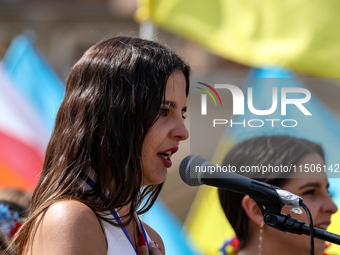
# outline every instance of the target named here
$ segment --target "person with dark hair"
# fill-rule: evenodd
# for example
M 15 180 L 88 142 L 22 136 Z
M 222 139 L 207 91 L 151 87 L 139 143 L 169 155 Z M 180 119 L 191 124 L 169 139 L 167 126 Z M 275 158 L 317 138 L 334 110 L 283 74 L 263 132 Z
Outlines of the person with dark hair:
M 53 132 L 46 153 L 43 169 L 37 186 L 34 192 L 29 216 L 16 235 L 11 247 L 19 254 L 127 254 L 153 254 L 165 254 L 162 239 L 155 231 L 140 220 L 138 215 L 147 212 L 154 203 L 162 187 L 168 168 L 172 166 L 171 156 L 177 151 L 180 142 L 187 139 L 189 135 L 184 123 L 189 85 L 190 68 L 171 50 L 155 42 L 136 38 L 118 37 L 104 40 L 91 47 L 73 67 L 68 78 L 65 97 L 58 112 Z
M 264 224 L 263 216 L 257 204 L 249 196 L 221 189 L 218 190 L 220 202 L 226 216 L 234 230 L 239 243 L 237 249 L 240 255 L 250 255 L 254 254 L 297 255 L 310 254 L 310 240 L 309 236 L 301 236 L 294 234 L 279 231 Z M 317 166 L 325 166 L 325 160 L 324 152 L 321 146 L 308 140 L 286 136 L 262 136 L 253 138 L 242 142 L 233 147 L 225 157 L 222 165 L 230 165 L 234 166 L 238 169 L 243 166 L 259 166 L 263 165 L 280 166 L 298 166 L 307 164 Z M 330 224 L 331 215 L 335 213 L 337 209 L 330 196 L 328 191 L 329 185 L 326 174 L 323 172 L 316 175 L 302 176 L 296 176 L 296 173 L 287 174 L 282 171 L 268 173 L 264 176 L 250 171 L 241 175 L 267 183 L 288 191 L 301 197 L 311 212 L 313 218 L 314 226 L 325 230 Z M 325 242 L 315 238 L 315 254 L 323 254 L 325 247 Z M 304 222 L 308 223 L 308 219 L 306 213 L 299 215 L 294 214 L 293 217 Z M 292 214 L 289 206 L 284 206 L 281 213 Z

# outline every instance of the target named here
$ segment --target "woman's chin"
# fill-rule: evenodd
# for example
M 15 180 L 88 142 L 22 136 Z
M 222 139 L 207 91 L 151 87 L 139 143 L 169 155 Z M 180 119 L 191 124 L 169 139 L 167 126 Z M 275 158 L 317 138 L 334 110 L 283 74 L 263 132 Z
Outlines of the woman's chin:
M 142 185 L 140 186 L 154 185 L 158 185 L 164 182 L 166 178 L 167 172 L 166 174 L 166 170 L 165 173 L 161 175 L 153 176 L 153 178 L 146 179 L 142 181 Z

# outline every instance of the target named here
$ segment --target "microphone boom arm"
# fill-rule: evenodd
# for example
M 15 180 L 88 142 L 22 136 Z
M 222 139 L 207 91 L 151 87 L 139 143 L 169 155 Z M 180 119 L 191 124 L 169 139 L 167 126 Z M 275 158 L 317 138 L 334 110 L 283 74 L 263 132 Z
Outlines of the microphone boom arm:
M 277 213 L 271 213 L 269 212 L 264 215 L 264 221 L 267 225 L 284 232 L 288 232 L 301 235 L 310 235 L 310 227 L 303 222 L 293 218 L 289 215 Z M 333 233 L 314 227 L 314 238 L 316 238 L 336 244 L 340 246 L 340 236 Z

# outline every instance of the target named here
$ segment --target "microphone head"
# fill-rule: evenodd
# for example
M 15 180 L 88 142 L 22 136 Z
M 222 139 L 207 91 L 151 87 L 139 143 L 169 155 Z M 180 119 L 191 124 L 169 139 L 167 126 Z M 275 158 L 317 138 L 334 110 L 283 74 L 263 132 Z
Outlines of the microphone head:
M 200 179 L 199 175 L 201 171 L 196 171 L 195 168 L 196 166 L 200 166 L 208 162 L 205 158 L 200 155 L 190 155 L 183 159 L 180 165 L 179 170 L 180 175 L 183 181 L 190 186 L 198 186 L 203 184 Z

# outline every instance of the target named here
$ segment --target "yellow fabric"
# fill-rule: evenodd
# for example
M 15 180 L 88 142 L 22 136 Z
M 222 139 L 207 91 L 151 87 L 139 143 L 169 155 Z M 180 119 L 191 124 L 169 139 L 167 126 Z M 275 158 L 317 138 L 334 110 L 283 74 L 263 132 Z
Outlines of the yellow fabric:
M 221 247 L 226 240 L 230 240 L 234 235 L 234 231 L 227 220 L 221 207 L 218 199 L 217 188 L 202 186 L 200 189 L 191 208 L 185 224 L 192 237 L 194 244 L 203 254 L 216 255 L 220 254 L 219 248 Z
M 160 26 L 184 37 L 195 41 L 205 46 L 217 55 L 251 66 L 265 66 L 272 65 L 284 67 L 292 70 L 304 72 L 323 77 L 340 77 L 340 32 L 338 28 L 340 21 L 339 11 L 340 7 L 340 0 L 291 0 L 279 1 L 255 0 L 141 0 L 139 9 L 136 13 L 137 20 L 141 22 L 150 19 Z
M 335 234 L 340 235 L 340 227 L 339 229 L 340 223 L 340 211 L 338 210 L 331 218 L 331 224 L 327 230 L 328 231 Z M 327 248 L 325 252 L 326 254 L 335 255 L 339 255 L 340 253 L 340 246 L 335 244 L 331 244 L 331 246 Z M 338 208 L 339 210 L 339 204 L 337 204 Z

